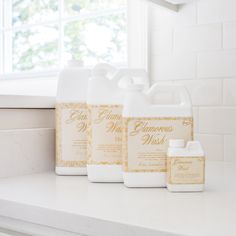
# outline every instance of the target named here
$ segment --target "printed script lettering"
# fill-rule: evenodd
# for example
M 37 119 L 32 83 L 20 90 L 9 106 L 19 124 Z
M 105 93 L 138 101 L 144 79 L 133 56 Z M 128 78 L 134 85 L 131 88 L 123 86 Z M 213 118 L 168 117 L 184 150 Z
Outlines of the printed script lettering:
M 130 136 L 135 136 L 141 134 L 141 137 L 142 145 L 159 145 L 163 144 L 167 141 L 166 134 L 168 132 L 173 132 L 173 126 L 149 126 L 149 122 L 140 121 L 136 121 L 134 124 L 133 128 L 129 133 Z
M 85 109 L 84 111 L 82 110 L 70 110 L 68 119 L 66 120 L 66 124 L 70 124 L 74 122 L 76 122 L 77 131 L 80 132 L 85 132 L 87 129 L 87 115 Z
M 114 112 L 113 109 L 104 108 L 100 108 L 102 109 L 99 109 L 96 119 L 94 120 L 95 124 L 99 124 L 103 122 L 106 122 L 106 132 L 113 133 L 121 133 L 122 131 L 122 121 L 121 123 L 122 118 L 121 114 Z
M 181 160 L 175 159 L 173 163 L 173 166 L 177 166 L 177 169 L 180 171 L 188 171 L 190 168 L 191 163 L 192 165 L 192 160 Z

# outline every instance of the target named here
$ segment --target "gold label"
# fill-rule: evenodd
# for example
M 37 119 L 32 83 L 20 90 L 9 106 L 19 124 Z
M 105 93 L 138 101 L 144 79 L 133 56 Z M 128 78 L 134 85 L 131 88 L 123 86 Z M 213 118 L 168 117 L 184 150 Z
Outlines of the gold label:
M 204 184 L 205 174 L 205 158 L 203 157 L 169 157 L 167 163 L 168 163 L 167 174 L 167 179 L 169 184 Z
M 166 155 L 168 144 L 169 139 L 184 139 L 186 142 L 193 139 L 193 117 L 160 117 L 158 118 L 123 118 L 123 126 L 124 130 L 123 135 L 123 170 L 127 172 L 166 172 Z
M 56 165 L 62 167 L 86 167 L 87 143 L 87 126 L 88 120 L 87 107 L 86 103 L 61 103 L 56 105 L 56 148 L 57 146 L 56 155 Z
M 103 165 L 108 164 L 121 164 L 122 134 L 122 106 L 118 105 L 88 105 L 89 117 L 88 142 L 88 163 L 91 164 Z

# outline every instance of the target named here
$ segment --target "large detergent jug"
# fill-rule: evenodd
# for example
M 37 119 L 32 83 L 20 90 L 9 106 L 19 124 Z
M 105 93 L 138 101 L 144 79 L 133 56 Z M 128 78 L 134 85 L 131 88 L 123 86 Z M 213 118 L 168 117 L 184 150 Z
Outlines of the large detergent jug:
M 166 161 L 166 157 L 169 139 L 182 139 L 186 142 L 193 139 L 193 123 L 192 108 L 190 98 L 186 90 L 183 86 L 175 85 L 162 85 L 154 84 L 146 93 L 142 92 L 142 87 L 138 86 L 131 86 L 128 90 L 125 97 L 123 111 L 123 124 L 124 128 L 123 137 L 123 172 L 124 184 L 128 187 L 166 187 L 166 174 L 167 168 Z M 179 99 L 178 104 L 159 104 L 153 100 L 155 95 L 160 93 L 169 93 L 176 94 Z
M 56 102 L 56 166 L 55 170 L 58 175 L 87 175 L 86 161 L 87 155 L 87 106 L 86 101 L 88 80 L 90 76 L 91 72 L 89 69 L 84 69 L 81 62 L 77 61 L 70 61 L 67 67 L 60 72 Z
M 100 64 L 95 67 L 89 80 L 87 101 L 89 114 L 88 139 L 88 157 L 87 161 L 88 179 L 92 182 L 123 182 L 122 173 L 122 110 L 123 106 L 124 90 L 122 87 L 125 87 L 130 82 L 128 78 L 123 77 L 135 76 L 140 78 L 144 84 L 148 84 L 148 78 L 147 73 L 143 70 L 133 70 L 123 69 L 119 71 L 107 64 Z M 109 72 L 113 75 L 110 77 L 108 76 Z

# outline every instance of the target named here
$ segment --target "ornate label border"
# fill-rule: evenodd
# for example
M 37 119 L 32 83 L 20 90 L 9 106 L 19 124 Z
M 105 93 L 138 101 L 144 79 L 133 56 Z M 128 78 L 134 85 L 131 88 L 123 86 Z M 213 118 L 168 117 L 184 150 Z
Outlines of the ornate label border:
M 91 118 L 92 108 L 96 108 L 100 107 L 105 108 L 122 108 L 122 105 L 114 104 L 100 104 L 102 105 L 96 104 L 92 104 L 94 105 L 89 104 L 87 105 L 88 111 L 88 117 L 89 117 L 88 121 L 87 138 L 88 136 L 87 143 L 88 143 L 87 150 L 87 164 L 96 165 L 122 165 L 122 155 L 120 161 L 100 161 L 96 161 L 92 159 L 92 154 L 91 150 L 92 142 L 92 125 Z
M 87 109 L 87 104 L 85 103 L 57 103 L 55 108 L 56 114 L 56 118 L 55 116 L 56 122 L 56 166 L 59 167 L 86 167 L 87 161 L 66 161 L 62 159 L 61 154 L 62 146 L 61 142 L 62 142 L 61 138 L 62 134 L 61 126 L 62 118 L 61 114 L 63 109 Z
M 168 184 L 180 185 L 199 184 L 204 184 L 205 182 L 205 157 L 203 156 L 174 156 L 170 157 L 167 157 L 167 180 Z M 171 165 L 171 161 L 175 160 L 176 159 L 183 159 L 181 158 L 197 159 L 201 159 L 203 162 L 203 167 L 202 171 L 203 171 L 202 175 L 202 179 L 198 182 L 190 183 L 192 182 L 186 183 L 177 183 L 172 181 L 171 173 L 172 173 Z
M 143 169 L 136 170 L 138 169 L 130 169 L 128 166 L 128 123 L 133 120 L 183 120 L 183 125 L 188 126 L 190 125 L 191 131 L 191 140 L 193 140 L 193 117 L 124 117 L 123 120 L 123 129 L 122 136 L 123 134 L 122 141 L 122 158 L 123 170 L 126 172 L 166 172 L 167 170 L 166 168 L 160 169 L 156 170 L 158 169 L 149 170 Z

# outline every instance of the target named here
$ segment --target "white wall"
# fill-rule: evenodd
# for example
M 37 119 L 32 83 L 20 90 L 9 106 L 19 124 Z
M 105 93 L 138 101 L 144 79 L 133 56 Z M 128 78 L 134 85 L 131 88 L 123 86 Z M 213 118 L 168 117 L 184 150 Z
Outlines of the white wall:
M 198 0 L 184 6 L 176 13 L 153 4 L 150 5 L 151 55 L 151 75 L 152 81 L 169 80 L 186 85 L 191 95 L 194 107 L 195 129 L 196 138 L 201 141 L 206 151 L 207 158 L 211 160 L 215 160 L 236 161 L 236 57 L 236 0 Z

